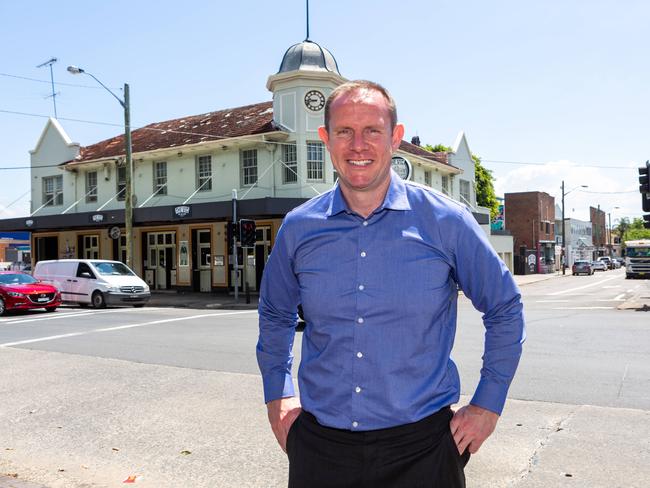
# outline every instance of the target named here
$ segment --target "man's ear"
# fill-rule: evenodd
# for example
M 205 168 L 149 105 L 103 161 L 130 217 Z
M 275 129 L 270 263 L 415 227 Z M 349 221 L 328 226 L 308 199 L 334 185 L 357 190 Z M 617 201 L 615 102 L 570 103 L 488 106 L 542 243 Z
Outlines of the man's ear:
M 403 124 L 397 124 L 393 130 L 392 139 L 392 148 L 395 152 L 399 147 L 404 136 L 405 129 Z
M 318 134 L 320 138 L 327 147 L 329 150 L 329 135 L 325 127 L 326 126 L 320 126 L 318 129 Z

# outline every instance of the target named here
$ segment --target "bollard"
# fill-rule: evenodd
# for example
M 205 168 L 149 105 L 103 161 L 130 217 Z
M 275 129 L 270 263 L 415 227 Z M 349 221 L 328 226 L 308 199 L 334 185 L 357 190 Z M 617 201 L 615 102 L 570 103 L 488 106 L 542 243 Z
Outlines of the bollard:
M 250 293 L 249 284 L 247 281 L 245 284 L 245 288 L 246 304 L 250 304 L 251 299 L 250 298 Z

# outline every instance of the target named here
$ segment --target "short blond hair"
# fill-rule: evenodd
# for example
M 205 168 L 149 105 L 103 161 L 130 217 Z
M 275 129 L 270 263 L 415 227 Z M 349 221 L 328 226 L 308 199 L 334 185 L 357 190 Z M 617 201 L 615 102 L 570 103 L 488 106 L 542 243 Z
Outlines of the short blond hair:
M 324 120 L 325 129 L 329 132 L 329 125 L 331 113 L 331 105 L 338 98 L 346 94 L 359 90 L 364 90 L 375 91 L 381 94 L 385 99 L 387 103 L 390 117 L 391 129 L 392 131 L 397 123 L 397 113 L 395 101 L 387 90 L 381 85 L 372 81 L 362 80 L 353 80 L 340 85 L 332 91 L 327 100 L 325 105 Z

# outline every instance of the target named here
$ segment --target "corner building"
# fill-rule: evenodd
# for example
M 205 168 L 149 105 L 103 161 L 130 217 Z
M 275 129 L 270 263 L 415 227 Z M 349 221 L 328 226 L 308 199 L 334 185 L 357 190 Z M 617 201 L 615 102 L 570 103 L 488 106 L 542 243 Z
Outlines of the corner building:
M 288 48 L 277 72 L 268 78 L 266 85 L 273 97 L 270 101 L 150 124 L 132 131 L 133 171 L 133 269 L 155 289 L 180 289 L 202 291 L 233 289 L 236 282 L 241 289 L 259 290 L 262 273 L 284 215 L 308 199 L 331 188 L 337 177 L 325 148 L 316 131 L 323 124 L 324 102 L 333 89 L 347 80 L 339 73 L 337 62 L 328 50 L 308 40 Z M 124 194 L 126 176 L 124 134 L 84 147 L 74 143 L 57 120 L 50 118 L 31 153 L 31 217 L 0 220 L 0 230 L 30 231 L 34 263 L 46 259 L 77 258 L 125 259 Z M 413 165 L 411 179 L 442 191 L 473 208 L 480 224 L 489 224 L 489 215 L 476 205 L 473 162 L 465 137 L 461 132 L 452 153 L 430 153 L 404 140 L 396 154 L 406 157 Z M 238 193 L 238 217 L 256 220 L 256 247 L 238 249 L 237 274 L 227 244 L 227 223 L 232 217 L 232 189 Z

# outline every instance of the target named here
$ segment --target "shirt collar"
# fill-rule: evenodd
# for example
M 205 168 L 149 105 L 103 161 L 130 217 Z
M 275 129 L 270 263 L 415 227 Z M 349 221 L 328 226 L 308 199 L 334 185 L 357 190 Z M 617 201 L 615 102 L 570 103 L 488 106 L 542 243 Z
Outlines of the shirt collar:
M 376 211 L 385 209 L 396 210 L 412 210 L 408 199 L 405 182 L 391 169 L 391 181 L 387 193 L 381 206 Z M 334 189 L 331 194 L 329 206 L 325 216 L 329 217 L 343 212 L 352 213 L 344 199 L 340 187 L 337 181 Z

